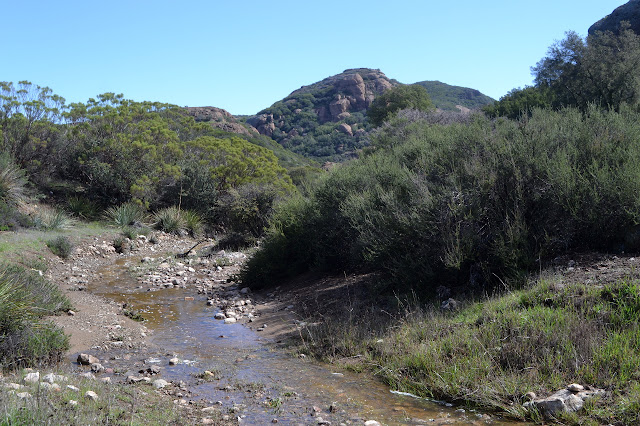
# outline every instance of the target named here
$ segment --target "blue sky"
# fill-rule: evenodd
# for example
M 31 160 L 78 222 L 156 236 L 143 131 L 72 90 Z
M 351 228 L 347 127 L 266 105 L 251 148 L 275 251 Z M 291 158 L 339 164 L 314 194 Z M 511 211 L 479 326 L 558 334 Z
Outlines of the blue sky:
M 3 47 L 0 53 L 0 81 L 28 80 L 42 86 L 48 86 L 71 102 L 82 102 L 103 92 L 123 93 L 129 99 L 167 102 L 183 106 L 217 106 L 236 114 L 253 114 L 279 100 L 298 88 L 351 68 L 364 67 L 381 69 L 387 76 L 405 83 L 432 80 L 474 88 L 496 99 L 512 89 L 532 83 L 530 68 L 545 55 L 548 47 L 571 29 L 585 36 L 589 26 L 627 1 L 620 0 L 540 0 L 533 2 L 502 0 L 483 2 L 474 0 L 442 1 L 397 0 L 249 1 L 184 0 L 180 1 L 115 0 L 109 1 L 2 1 Z

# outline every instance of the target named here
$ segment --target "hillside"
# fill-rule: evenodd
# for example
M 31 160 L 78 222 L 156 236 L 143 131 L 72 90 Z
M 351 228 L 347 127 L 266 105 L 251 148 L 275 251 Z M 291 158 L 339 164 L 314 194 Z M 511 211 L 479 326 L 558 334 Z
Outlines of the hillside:
M 323 160 L 338 161 L 354 157 L 358 151 L 368 144 L 368 133 L 370 126 L 366 118 L 366 111 L 376 97 L 393 87 L 402 84 L 396 80 L 389 78 L 379 70 L 360 68 L 345 71 L 294 91 L 287 97 L 247 119 L 247 124 L 253 127 L 261 134 L 272 138 L 285 148 L 304 156 Z M 460 110 L 457 105 L 470 109 L 478 108 L 494 100 L 473 89 L 454 86 L 435 81 L 425 81 L 418 83 L 427 89 L 436 107 L 446 110 Z
M 617 8 L 610 14 L 595 23 L 589 28 L 588 33 L 591 35 L 598 31 L 611 31 L 615 33 L 619 31 L 621 22 L 625 21 L 629 22 L 631 28 L 636 34 L 640 34 L 640 0 L 632 0 L 627 3 Z
M 414 83 L 425 87 L 430 96 L 433 103 L 438 109 L 452 111 L 458 111 L 465 108 L 472 109 L 476 109 L 493 103 L 495 100 L 475 89 L 457 86 L 453 86 L 439 81 L 423 81 Z
M 187 113 L 194 118 L 197 123 L 206 123 L 211 125 L 217 132 L 217 137 L 228 137 L 234 134 L 237 135 L 251 143 L 264 147 L 273 151 L 282 166 L 289 169 L 296 167 L 314 165 L 311 160 L 284 148 L 269 137 L 260 134 L 255 128 L 244 123 L 224 109 L 210 106 L 204 107 L 186 107 Z

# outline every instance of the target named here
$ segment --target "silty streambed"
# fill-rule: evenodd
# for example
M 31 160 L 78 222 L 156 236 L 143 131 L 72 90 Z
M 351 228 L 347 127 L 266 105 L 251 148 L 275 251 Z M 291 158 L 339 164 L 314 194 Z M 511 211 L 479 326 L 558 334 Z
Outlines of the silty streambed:
M 137 367 L 128 369 L 135 375 L 139 366 L 149 367 L 155 365 L 162 367 L 159 378 L 176 383 L 182 381 L 190 391 L 183 397 L 194 400 L 203 400 L 238 418 L 241 424 L 270 424 L 275 419 L 284 424 L 318 424 L 319 417 L 334 424 L 344 423 L 359 424 L 371 419 L 384 424 L 516 424 L 495 417 L 401 394 L 392 393 L 387 386 L 366 374 L 356 374 L 296 358 L 277 350 L 255 332 L 241 324 L 227 324 L 213 317 L 219 310 L 214 306 L 207 306 L 205 295 L 196 295 L 193 288 L 161 288 L 149 290 L 148 286 L 142 286 L 130 272 L 130 268 L 140 263 L 140 258 L 131 257 L 119 260 L 114 264 L 101 269 L 96 280 L 89 285 L 90 291 L 121 303 L 126 303 L 143 315 L 146 327 L 153 331 L 150 348 L 142 351 L 135 351 L 124 357 L 130 363 L 137 359 Z M 205 381 L 196 377 L 206 370 L 212 371 L 216 378 Z M 178 364 L 170 367 L 168 360 L 175 354 L 182 361 Z

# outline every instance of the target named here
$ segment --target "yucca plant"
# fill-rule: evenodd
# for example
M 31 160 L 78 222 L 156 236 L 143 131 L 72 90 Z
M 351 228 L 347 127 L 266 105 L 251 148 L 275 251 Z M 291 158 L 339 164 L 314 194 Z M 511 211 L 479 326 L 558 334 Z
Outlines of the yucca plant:
M 202 219 L 199 214 L 190 210 L 182 210 L 182 216 L 184 220 L 186 229 L 194 238 L 202 234 L 204 228 Z
M 69 211 L 74 215 L 82 218 L 87 219 L 96 218 L 98 209 L 95 204 L 88 199 L 83 197 L 72 197 L 67 200 L 67 206 Z
M 105 213 L 105 217 L 119 227 L 124 228 L 138 223 L 143 224 L 147 218 L 145 211 L 139 205 L 132 202 L 128 202 L 116 207 L 109 208 Z
M 0 336 L 13 332 L 20 327 L 22 323 L 32 316 L 32 312 L 30 308 L 31 304 L 28 297 L 28 292 L 21 286 L 12 279 L 11 275 L 7 273 L 5 268 L 0 271 Z
M 75 225 L 76 221 L 70 217 L 62 210 L 43 205 L 39 209 L 34 218 L 34 222 L 37 228 L 47 231 L 68 229 Z
M 27 181 L 24 171 L 17 166 L 10 158 L 4 155 L 0 155 L 0 200 L 13 205 L 18 205 L 26 200 L 26 195 L 25 188 Z
M 154 227 L 164 232 L 178 234 L 185 232 L 186 224 L 185 218 L 183 217 L 183 213 L 179 208 L 172 206 L 157 211 L 154 215 Z

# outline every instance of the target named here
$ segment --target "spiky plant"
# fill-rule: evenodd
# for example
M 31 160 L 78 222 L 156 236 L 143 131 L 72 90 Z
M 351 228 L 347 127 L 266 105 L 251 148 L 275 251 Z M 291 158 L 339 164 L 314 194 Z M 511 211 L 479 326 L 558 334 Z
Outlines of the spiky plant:
M 27 181 L 24 171 L 17 166 L 9 157 L 0 154 L 0 201 L 14 205 L 19 205 L 27 199 L 25 188 Z
M 184 220 L 186 229 L 193 237 L 197 237 L 201 235 L 203 231 L 204 226 L 203 225 L 202 217 L 195 212 L 190 210 L 182 210 L 182 216 Z
M 70 217 L 62 210 L 56 208 L 42 205 L 39 209 L 34 218 L 34 222 L 37 228 L 47 231 L 68 229 L 72 227 L 76 224 L 76 221 Z
M 158 211 L 154 214 L 154 227 L 164 232 L 169 233 L 179 234 L 185 231 L 186 223 L 182 211 L 173 205 L 172 207 L 165 208 Z
M 143 224 L 147 218 L 145 211 L 139 205 L 132 202 L 128 202 L 118 206 L 109 208 L 105 213 L 105 217 L 119 227 L 124 228 L 138 223 Z

